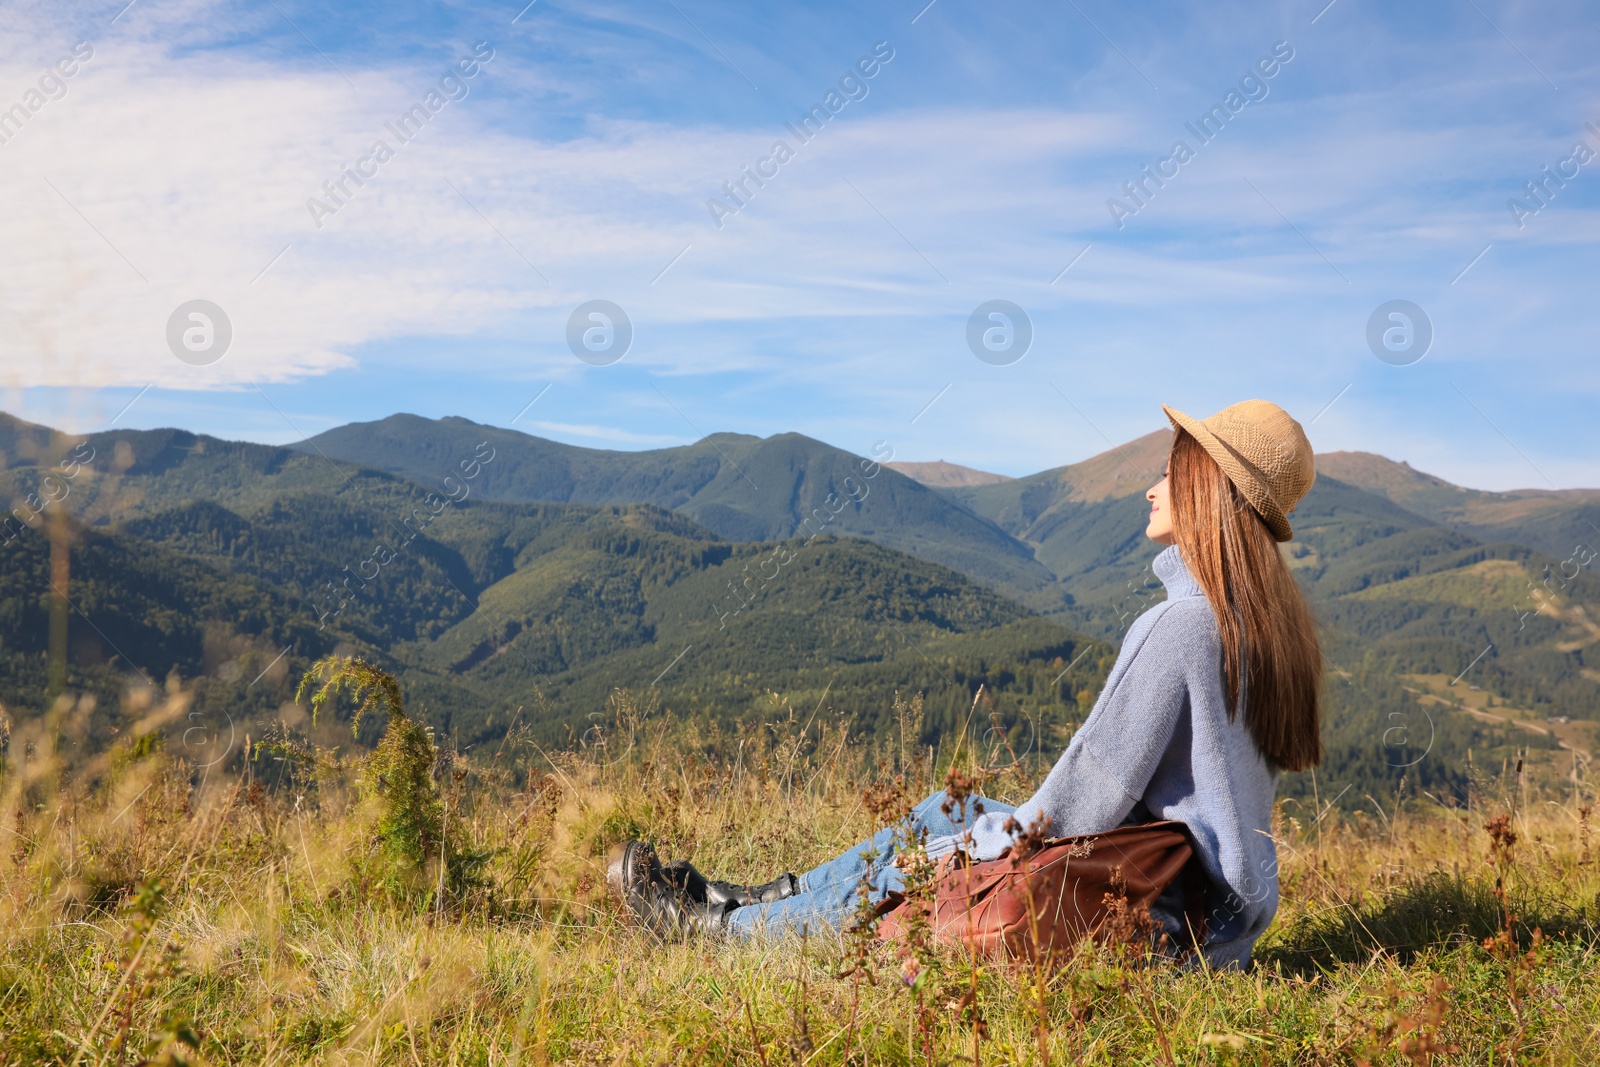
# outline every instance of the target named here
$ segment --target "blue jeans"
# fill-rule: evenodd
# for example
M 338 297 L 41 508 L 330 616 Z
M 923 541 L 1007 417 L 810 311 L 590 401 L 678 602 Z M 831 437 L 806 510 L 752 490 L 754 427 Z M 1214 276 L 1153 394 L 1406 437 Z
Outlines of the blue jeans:
M 872 903 L 881 902 L 889 892 L 903 890 L 902 873 L 892 865 L 897 843 L 897 829 L 885 828 L 866 841 L 801 876 L 797 894 L 775 903 L 735 908 L 728 916 L 729 931 L 741 936 L 776 936 L 808 930 L 813 933 L 840 929 L 847 924 L 858 903 L 858 887 L 866 878 Z M 970 797 L 948 816 L 941 810 L 947 795 L 940 790 L 913 808 L 912 832 L 919 835 L 925 830 L 928 838 L 955 834 L 972 825 L 981 803 L 983 812 L 1010 813 L 1015 807 L 982 797 Z

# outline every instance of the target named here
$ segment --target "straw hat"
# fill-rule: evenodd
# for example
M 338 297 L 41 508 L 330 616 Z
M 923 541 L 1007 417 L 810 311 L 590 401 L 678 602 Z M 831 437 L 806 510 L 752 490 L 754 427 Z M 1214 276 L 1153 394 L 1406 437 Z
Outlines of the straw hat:
M 1165 405 L 1163 409 L 1173 426 L 1191 434 L 1208 452 L 1228 478 L 1264 520 L 1278 542 L 1289 541 L 1293 535 L 1287 516 L 1315 482 L 1313 451 L 1301 425 L 1278 405 L 1252 398 L 1235 404 L 1201 421 Z

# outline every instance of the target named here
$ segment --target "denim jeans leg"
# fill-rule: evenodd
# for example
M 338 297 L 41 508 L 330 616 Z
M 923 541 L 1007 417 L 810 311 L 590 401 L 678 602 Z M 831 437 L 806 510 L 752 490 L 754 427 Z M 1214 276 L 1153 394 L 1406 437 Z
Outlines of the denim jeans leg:
M 944 790 L 931 795 L 913 809 L 914 828 L 925 829 L 928 837 L 935 837 L 953 835 L 970 828 L 979 815 L 987 813 L 1008 814 L 1015 810 L 1014 806 L 976 795 L 968 796 L 960 806 L 952 805 L 952 811 L 947 815 L 943 809 L 948 794 Z
M 729 929 L 744 936 L 760 934 L 771 936 L 802 932 L 802 927 L 818 933 L 824 928 L 837 929 L 845 925 L 857 902 L 858 887 L 864 877 L 869 881 L 869 897 L 875 902 L 884 898 L 886 879 L 899 874 L 891 865 L 894 856 L 895 830 L 885 829 L 836 858 L 826 862 L 799 877 L 799 891 L 793 896 L 770 904 L 752 905 L 736 909 L 729 914 Z M 866 858 L 869 853 L 875 857 L 870 861 Z
M 877 904 L 890 892 L 904 889 L 900 871 L 892 865 L 898 838 L 896 830 L 888 827 L 839 856 L 799 876 L 799 893 L 782 901 L 736 909 L 729 914 L 729 929 L 742 936 L 778 935 L 844 927 L 858 902 L 858 888 L 864 876 L 868 881 L 870 901 Z M 980 797 L 969 797 L 962 806 L 948 815 L 942 810 L 947 796 L 942 790 L 926 798 L 912 810 L 912 833 L 926 832 L 929 837 L 952 835 L 970 826 L 982 807 L 983 812 L 1009 813 L 1014 807 Z M 870 863 L 866 857 L 869 852 L 875 857 Z

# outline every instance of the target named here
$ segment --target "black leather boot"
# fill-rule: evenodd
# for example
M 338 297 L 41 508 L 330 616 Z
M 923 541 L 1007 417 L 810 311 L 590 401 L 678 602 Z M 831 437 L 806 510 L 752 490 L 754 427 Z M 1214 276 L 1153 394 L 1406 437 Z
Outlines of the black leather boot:
M 681 860 L 661 867 L 661 876 L 691 900 L 717 904 L 730 904 L 737 907 L 760 903 L 771 903 L 795 895 L 798 891 L 798 879 L 791 873 L 785 873 L 762 885 L 748 886 L 717 880 L 708 880 L 687 861 Z
M 663 871 L 655 850 L 648 842 L 631 840 L 624 843 L 620 850 L 614 854 L 607 868 L 607 881 L 609 889 L 618 900 L 626 902 L 631 894 L 644 891 L 651 883 L 662 879 Z
M 634 923 L 665 940 L 675 940 L 694 933 L 719 933 L 727 931 L 727 913 L 735 906 L 728 902 L 691 899 L 664 877 L 664 871 L 652 846 L 644 841 L 629 841 L 608 867 L 607 881 L 614 894 L 625 904 Z
M 727 917 L 733 906 L 727 903 L 698 902 L 687 899 L 672 886 L 664 881 L 650 883 L 645 891 L 631 894 L 626 903 L 636 924 L 664 940 L 677 940 L 693 934 L 721 934 L 727 931 Z

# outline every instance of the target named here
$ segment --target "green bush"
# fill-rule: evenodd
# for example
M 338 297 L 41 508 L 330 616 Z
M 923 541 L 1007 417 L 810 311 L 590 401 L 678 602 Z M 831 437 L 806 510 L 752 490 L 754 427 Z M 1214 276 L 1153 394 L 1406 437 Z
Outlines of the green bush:
M 398 682 L 393 676 L 359 658 L 332 656 L 318 661 L 304 676 L 297 691 L 296 700 L 319 681 L 311 700 L 313 723 L 330 697 L 346 691 L 358 704 L 352 719 L 352 732 L 358 731 L 364 715 L 382 708 L 388 715 L 386 730 L 375 750 L 365 759 L 360 780 L 362 801 L 375 811 L 375 856 L 365 857 L 362 882 L 375 885 L 382 896 L 421 907 L 442 906 L 446 899 L 459 900 L 467 890 L 481 883 L 481 871 L 492 853 L 462 848 L 448 828 L 446 807 L 433 777 L 441 760 L 431 730 L 406 715 Z

